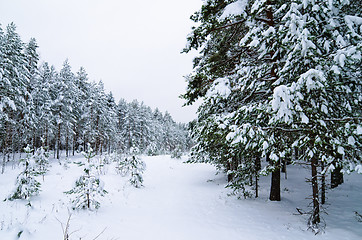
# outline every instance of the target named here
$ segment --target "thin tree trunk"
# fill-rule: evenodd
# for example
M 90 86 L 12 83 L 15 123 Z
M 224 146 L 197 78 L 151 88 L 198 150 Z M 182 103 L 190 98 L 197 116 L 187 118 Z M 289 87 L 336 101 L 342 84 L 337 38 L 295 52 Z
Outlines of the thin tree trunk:
M 3 158 L 2 167 L 1 174 L 4 174 L 5 170 L 6 162 L 6 149 L 5 151 L 6 147 L 5 149 L 6 146 L 4 146 L 3 153 Z
M 325 204 L 326 198 L 326 190 L 325 175 L 324 171 L 325 167 L 323 160 L 321 163 L 321 170 L 322 174 L 321 179 L 321 204 Z
M 48 139 L 48 124 L 46 124 L 45 135 L 45 139 L 44 143 L 45 141 L 45 146 L 48 147 L 49 146 Z M 48 150 L 50 150 L 49 148 Z
M 78 133 L 75 127 L 74 128 L 73 140 L 72 153 L 73 157 L 75 154 L 75 150 L 77 146 L 76 142 L 77 144 L 78 134 Z
M 69 138 L 68 131 L 67 129 L 66 140 L 66 156 L 68 159 L 69 155 Z
M 260 156 L 257 156 L 255 160 L 255 197 L 258 198 L 258 194 L 259 186 L 258 187 L 259 179 L 259 173 L 258 173 L 261 169 L 261 160 Z
M 57 146 L 56 153 L 56 157 L 59 161 L 60 156 L 59 152 L 60 148 L 60 142 L 61 132 L 61 128 L 60 124 L 58 124 L 58 128 L 57 139 Z
M 3 158 L 1 174 L 4 174 L 6 165 L 6 158 L 7 158 L 9 142 L 10 134 L 11 129 L 10 128 L 9 123 L 5 123 L 6 135 L 4 142 L 3 154 Z
M 232 169 L 230 161 L 227 160 L 227 167 L 226 171 L 227 169 L 227 174 L 228 182 L 231 182 L 233 179 L 233 174 L 229 172 L 231 172 L 231 167 Z
M 312 178 L 311 180 L 312 184 L 312 190 L 313 196 L 312 194 L 313 204 L 313 210 L 311 218 L 311 221 L 312 225 L 316 225 L 316 224 L 320 223 L 320 211 L 319 200 L 318 181 L 318 177 L 317 168 L 318 162 L 315 156 L 313 156 L 311 160 L 311 164 Z

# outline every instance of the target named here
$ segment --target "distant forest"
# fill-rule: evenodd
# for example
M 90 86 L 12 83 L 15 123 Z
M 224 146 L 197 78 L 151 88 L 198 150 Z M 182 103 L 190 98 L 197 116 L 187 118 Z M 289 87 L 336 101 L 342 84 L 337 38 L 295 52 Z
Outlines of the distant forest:
M 74 74 L 67 59 L 59 72 L 47 62 L 40 63 L 36 39 L 32 38 L 28 43 L 24 43 L 17 32 L 15 24 L 11 23 L 4 30 L 0 28 L 0 149 L 3 154 L 3 164 L 18 152 L 28 145 L 33 149 L 42 146 L 54 151 L 54 156 L 59 159 L 62 151 L 68 156 L 84 149 L 89 142 L 96 153 L 116 151 L 128 152 L 130 148 L 137 148 L 140 152 L 152 155 L 176 151 L 185 151 L 190 148 L 191 142 L 187 129 L 187 125 L 176 123 L 168 113 L 162 113 L 157 109 L 153 110 L 149 107 L 135 100 L 129 104 L 122 98 L 117 105 L 111 92 L 106 93 L 102 82 L 89 82 L 87 74 L 83 66 Z

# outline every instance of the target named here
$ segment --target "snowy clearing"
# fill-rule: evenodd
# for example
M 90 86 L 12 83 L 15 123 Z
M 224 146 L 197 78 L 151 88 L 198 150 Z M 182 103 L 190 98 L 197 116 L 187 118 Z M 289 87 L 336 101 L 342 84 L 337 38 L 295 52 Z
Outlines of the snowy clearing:
M 105 183 L 105 188 L 109 193 L 101 200 L 101 206 L 97 211 L 71 210 L 70 231 L 70 239 L 79 239 L 88 240 L 95 239 L 100 233 L 99 239 L 143 239 L 172 240 L 185 239 L 190 240 L 211 239 L 298 239 L 362 239 L 362 223 L 357 221 L 355 211 L 362 213 L 362 193 L 360 189 L 361 175 L 355 174 L 345 176 L 345 183 L 334 190 L 329 190 L 327 203 L 331 204 L 327 210 L 329 215 L 323 215 L 327 225 L 325 233 L 316 235 L 307 230 L 306 217 L 297 214 L 296 207 L 307 211 L 309 200 L 304 198 L 305 192 L 309 192 L 309 186 L 303 179 L 305 169 L 299 166 L 288 166 L 288 180 L 282 179 L 282 202 L 268 202 L 270 176 L 261 178 L 260 198 L 256 199 L 239 200 L 234 196 L 229 196 L 230 191 L 224 188 L 227 178 L 222 174 L 217 175 L 214 167 L 204 164 L 186 164 L 182 162 L 187 158 L 179 160 L 172 159 L 168 156 L 142 157 L 147 166 L 144 176 L 144 187 L 139 189 L 132 187 L 125 178 L 116 174 L 114 162 L 109 165 L 105 175 L 99 176 Z M 16 239 L 20 231 L 20 239 L 62 239 L 63 235 L 61 223 L 65 226 L 68 218 L 69 198 L 64 192 L 70 189 L 82 170 L 77 164 L 69 163 L 67 168 L 53 160 L 51 169 L 45 177 L 44 182 L 39 178 L 42 184 L 40 195 L 32 199 L 32 208 L 24 205 L 28 202 L 20 200 L 0 202 L 0 239 Z M 0 198 L 5 200 L 12 191 L 16 177 L 20 169 L 8 166 L 5 173 L 0 176 Z M 70 159 L 76 161 L 83 156 Z

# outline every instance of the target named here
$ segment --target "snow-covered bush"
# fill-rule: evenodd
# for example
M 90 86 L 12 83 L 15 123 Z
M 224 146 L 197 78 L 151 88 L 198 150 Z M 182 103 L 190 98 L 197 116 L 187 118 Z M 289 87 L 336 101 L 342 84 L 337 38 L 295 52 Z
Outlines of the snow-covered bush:
M 155 156 L 159 154 L 157 147 L 155 143 L 150 143 L 147 147 L 145 152 L 146 152 L 148 156 Z
M 100 197 L 102 197 L 108 192 L 104 188 L 104 184 L 99 177 L 94 175 L 94 173 L 96 170 L 94 165 L 92 161 L 95 155 L 92 148 L 88 144 L 88 152 L 82 152 L 87 161 L 85 164 L 79 163 L 84 166 L 84 174 L 78 178 L 75 182 L 74 186 L 71 190 L 64 192 L 73 196 L 72 205 L 73 209 L 90 209 L 92 210 L 100 208 Z
M 106 174 L 108 169 L 107 166 L 109 163 L 109 159 L 108 155 L 103 155 L 105 156 L 99 156 L 99 157 L 95 162 L 95 168 L 97 171 L 98 175 L 104 175 Z
M 121 175 L 123 177 L 127 176 L 129 173 L 130 172 L 129 167 L 129 161 L 127 157 L 124 158 L 118 161 L 118 165 L 117 163 L 116 169 L 117 173 Z
M 116 168 L 117 173 L 121 175 L 122 176 L 128 176 L 130 177 L 129 181 L 134 187 L 139 188 L 143 186 L 143 179 L 142 175 L 146 168 L 145 162 L 140 159 L 141 158 L 137 155 L 138 151 L 137 148 L 131 148 L 130 151 L 130 156 L 124 158 L 123 160 L 119 161 L 119 162 Z
M 44 181 L 44 175 L 48 172 L 49 164 L 49 152 L 47 152 L 42 146 L 35 151 L 34 157 L 37 167 L 38 174 L 42 175 Z
M 134 155 L 130 158 L 129 163 L 129 167 L 130 177 L 129 181 L 134 187 L 139 188 L 143 186 L 143 179 L 142 175 L 146 167 L 145 163 L 139 157 L 135 155 Z
M 26 199 L 30 202 L 30 197 L 34 196 L 39 194 L 41 185 L 39 181 L 37 181 L 35 177 L 39 174 L 39 170 L 36 164 L 34 156 L 32 154 L 33 151 L 28 145 L 24 150 L 26 154 L 25 158 L 21 160 L 24 168 L 17 177 L 15 185 L 15 189 L 12 194 L 8 198 L 9 200 L 20 199 Z
M 171 158 L 181 159 L 180 158 L 182 157 L 182 153 L 181 148 L 176 148 L 171 154 Z
M 104 184 L 97 176 L 91 175 L 85 170 L 86 174 L 81 176 L 76 180 L 75 185 L 70 191 L 64 192 L 67 194 L 72 194 L 75 196 L 72 200 L 72 209 L 98 209 L 100 206 L 100 201 L 99 197 L 103 197 L 107 192 L 104 188 Z

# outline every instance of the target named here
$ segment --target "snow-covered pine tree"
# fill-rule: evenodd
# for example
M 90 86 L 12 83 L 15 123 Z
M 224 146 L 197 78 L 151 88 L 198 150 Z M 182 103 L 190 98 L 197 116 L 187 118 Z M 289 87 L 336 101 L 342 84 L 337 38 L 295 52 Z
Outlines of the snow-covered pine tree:
M 312 0 L 286 2 L 282 1 L 257 0 L 253 1 L 237 0 L 231 1 L 212 0 L 205 2 L 201 10 L 192 16 L 193 20 L 200 23 L 193 31 L 189 38 L 188 52 L 192 48 L 201 49 L 201 56 L 195 59 L 195 73 L 188 77 L 188 89 L 184 96 L 189 104 L 199 97 L 204 97 L 204 102 L 200 109 L 198 123 L 198 139 L 206 139 L 204 143 L 198 142 L 198 153 L 211 155 L 207 150 L 215 151 L 211 146 L 216 143 L 226 144 L 227 153 L 238 153 L 237 158 L 246 159 L 250 166 L 259 155 L 270 159 L 270 164 L 263 172 L 272 172 L 271 200 L 280 200 L 280 164 L 291 152 L 293 147 L 300 148 L 299 160 L 311 165 L 311 173 L 313 208 L 310 223 L 313 228 L 320 223 L 319 204 L 318 167 L 322 161 L 326 169 L 335 165 L 343 166 L 348 171 L 362 161 L 359 151 L 361 147 L 361 99 L 361 17 L 361 9 L 355 8 L 348 1 L 338 0 L 317 2 Z M 224 133 L 219 136 L 214 133 Z
M 49 164 L 49 156 L 50 156 L 49 152 L 42 146 L 36 149 L 34 154 L 33 157 L 35 161 L 37 169 L 37 173 L 38 175 L 42 175 L 44 182 L 44 177 L 47 172 L 48 172 Z
M 130 151 L 130 156 L 128 162 L 128 166 L 130 177 L 129 181 L 134 187 L 139 188 L 143 186 L 143 177 L 142 175 L 146 168 L 144 161 L 142 161 L 138 154 L 139 154 L 139 150 L 136 148 L 131 148 Z
M 34 89 L 36 90 L 32 93 L 32 97 L 37 106 L 36 112 L 38 115 L 38 128 L 42 141 L 43 148 L 45 148 L 50 152 L 50 143 L 52 134 L 55 129 L 52 112 L 53 99 L 55 94 L 54 90 L 55 90 L 52 86 L 56 80 L 56 72 L 54 66 L 49 66 L 48 62 L 44 62 L 39 69 L 39 75 L 38 80 Z
M 35 159 L 33 155 L 33 150 L 28 146 L 24 150 L 26 155 L 25 158 L 20 160 L 24 168 L 20 173 L 16 179 L 15 188 L 12 194 L 8 198 L 9 200 L 20 199 L 27 199 L 30 206 L 30 201 L 31 197 L 39 194 L 41 185 L 39 181 L 37 181 L 35 177 L 39 174 L 39 170 L 36 164 Z
M 95 175 L 96 170 L 95 169 L 93 161 L 95 154 L 89 143 L 88 143 L 88 148 L 86 152 L 83 152 L 83 156 L 85 157 L 86 161 L 85 163 L 80 163 L 81 166 L 84 166 L 84 174 L 78 178 L 75 182 L 74 187 L 70 190 L 64 193 L 72 195 L 72 209 L 87 209 L 92 210 L 100 208 L 100 197 L 103 197 L 108 192 L 104 188 L 104 184 L 99 177 Z
M 64 139 L 64 147 L 66 151 L 66 157 L 69 157 L 69 151 L 71 146 L 71 142 L 73 138 L 73 131 L 76 121 L 76 113 L 78 101 L 77 100 L 79 94 L 78 89 L 75 84 L 75 76 L 71 69 L 71 67 L 67 59 L 65 61 L 62 68 L 59 73 L 59 80 L 63 82 L 62 97 L 63 97 L 60 102 L 62 111 L 61 109 L 60 115 L 61 119 L 61 125 L 58 126 L 58 130 L 62 128 L 62 131 Z M 58 138 L 60 138 L 60 134 L 59 134 Z M 60 139 L 57 140 L 60 142 Z
M 116 168 L 117 173 L 119 173 L 122 177 L 129 176 L 129 181 L 134 187 L 139 188 L 143 186 L 143 177 L 142 175 L 146 168 L 146 166 L 139 156 L 139 149 L 135 147 L 131 147 L 128 156 L 120 160 L 117 165 Z
M 273 65 L 270 60 L 259 59 L 254 48 L 240 45 L 240 41 L 248 31 L 248 27 L 245 23 L 249 17 L 250 3 L 246 1 L 206 1 L 200 11 L 195 13 L 191 18 L 196 22 L 200 23 L 198 27 L 194 28 L 192 33 L 188 38 L 189 46 L 184 50 L 188 53 L 192 48 L 197 49 L 201 48 L 200 57 L 194 58 L 194 73 L 187 77 L 189 83 L 187 91 L 184 97 L 189 104 L 203 96 L 204 101 L 200 108 L 197 123 L 195 127 L 196 146 L 193 151 L 193 161 L 207 161 L 226 169 L 229 181 L 232 182 L 239 165 L 244 166 L 238 169 L 252 168 L 261 153 L 256 147 L 260 139 L 256 136 L 262 132 L 252 122 L 259 113 L 245 114 L 238 111 L 253 109 L 267 99 L 268 88 L 271 82 L 267 78 L 272 78 L 271 71 Z M 240 126 L 245 128 L 240 131 L 246 135 L 241 141 L 235 141 L 236 135 L 229 135 L 233 130 L 237 130 Z M 241 70 L 243 65 L 251 64 L 249 68 L 252 72 L 243 74 Z M 237 183 L 232 186 L 240 186 L 249 185 L 250 181 L 242 182 L 240 176 Z M 254 171 L 257 179 L 258 171 Z M 255 141 L 249 145 L 248 141 Z
M 85 111 L 85 105 L 87 100 L 87 96 L 89 89 L 89 85 L 87 81 L 88 79 L 87 73 L 83 67 L 81 67 L 74 77 L 74 93 L 73 91 L 74 107 L 73 112 L 75 120 L 76 120 L 73 125 L 72 138 L 72 154 L 74 157 L 75 151 L 79 151 L 81 145 L 85 149 L 86 148 L 85 144 L 86 140 L 84 138 L 83 134 L 83 130 L 85 127 L 85 122 L 86 118 Z
M 319 205 L 320 187 L 318 183 L 318 166 L 333 167 L 341 167 L 348 171 L 351 167 L 361 163 L 361 155 L 357 152 L 361 147 L 361 138 L 357 130 L 361 125 L 361 68 L 361 33 L 362 19 L 357 15 L 352 17 L 348 1 L 335 1 L 323 1 L 317 5 L 314 1 L 295 2 L 287 8 L 284 16 L 285 24 L 279 28 L 283 34 L 284 44 L 288 50 L 284 56 L 284 64 L 280 72 L 280 79 L 279 86 L 274 89 L 273 98 L 271 102 L 273 116 L 270 120 L 271 125 L 283 123 L 289 125 L 288 128 L 298 131 L 299 133 L 294 139 L 293 146 L 304 149 L 304 153 L 298 159 L 311 164 L 311 173 L 313 208 L 309 225 L 314 228 L 320 222 Z M 327 169 L 322 169 L 324 175 Z
M 9 159 L 11 151 L 15 152 L 15 149 L 21 151 L 23 144 L 28 140 L 24 139 L 20 139 L 19 136 L 25 137 L 28 136 L 26 130 L 24 122 L 24 111 L 26 103 L 25 98 L 28 94 L 27 89 L 27 78 L 25 68 L 25 59 L 23 51 L 24 45 L 16 31 L 16 27 L 13 22 L 6 27 L 5 34 L 0 28 L 0 37 L 1 43 L 0 52 L 0 74 L 1 79 L 0 86 L 1 126 L 1 148 L 3 155 L 2 173 L 4 172 L 5 164 Z

